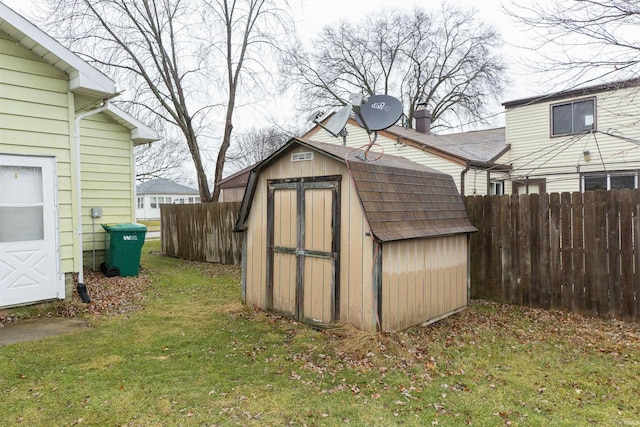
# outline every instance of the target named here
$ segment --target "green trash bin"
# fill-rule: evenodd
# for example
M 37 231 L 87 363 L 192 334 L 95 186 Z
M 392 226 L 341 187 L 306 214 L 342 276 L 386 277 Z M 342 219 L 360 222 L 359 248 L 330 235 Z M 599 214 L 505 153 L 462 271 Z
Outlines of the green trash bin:
M 105 260 L 101 265 L 101 270 L 107 277 L 122 276 L 137 276 L 139 272 L 141 250 L 144 243 L 147 227 L 141 224 L 127 223 L 122 224 L 101 224 L 106 233 Z

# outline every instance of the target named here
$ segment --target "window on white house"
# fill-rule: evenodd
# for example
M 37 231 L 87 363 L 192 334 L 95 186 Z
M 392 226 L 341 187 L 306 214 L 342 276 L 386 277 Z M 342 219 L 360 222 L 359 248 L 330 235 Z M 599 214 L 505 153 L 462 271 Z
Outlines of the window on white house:
M 590 98 L 551 106 L 552 112 L 552 136 L 568 135 L 572 134 L 588 132 L 596 128 L 595 119 L 595 98 Z
M 582 179 L 582 185 L 583 191 L 592 191 L 618 189 L 633 189 L 638 188 L 638 174 L 635 172 L 622 172 L 600 173 L 583 174 Z
M 504 181 L 491 181 L 490 184 L 490 195 L 504 195 Z
M 139 209 L 143 209 L 144 207 L 144 197 L 137 197 L 137 208 Z
M 158 197 L 150 197 L 150 207 L 152 208 L 156 208 L 158 207 L 157 198 Z
M 512 186 L 512 190 L 513 194 L 540 194 L 546 192 L 546 178 L 541 178 L 535 179 L 534 177 L 529 179 L 513 181 Z

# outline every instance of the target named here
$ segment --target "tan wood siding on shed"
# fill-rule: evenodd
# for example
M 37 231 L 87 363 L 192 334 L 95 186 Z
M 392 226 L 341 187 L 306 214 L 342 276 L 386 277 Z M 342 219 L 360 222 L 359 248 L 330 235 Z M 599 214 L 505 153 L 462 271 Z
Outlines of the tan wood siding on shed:
M 384 243 L 382 247 L 382 330 L 401 330 L 451 313 L 467 306 L 467 236 L 463 234 L 429 239 L 418 239 Z
M 372 238 L 364 234 L 369 231 L 356 193 L 345 165 L 328 157 L 315 152 L 313 160 L 291 162 L 291 153 L 309 152 L 307 148 L 297 147 L 291 152 L 285 154 L 262 172 L 257 185 L 249 216 L 246 223 L 248 230 L 247 234 L 246 291 L 245 295 L 246 303 L 260 307 L 266 307 L 267 192 L 267 180 L 274 179 L 342 175 L 341 192 L 341 214 L 340 267 L 340 312 L 341 320 L 348 322 L 361 329 L 368 330 L 375 330 L 375 318 L 373 313 L 372 269 L 371 264 L 373 249 Z M 321 270 L 325 272 L 324 265 Z
M 274 310 L 282 312 L 293 316 L 296 312 L 296 257 L 294 253 L 274 253 L 273 306 Z M 297 239 L 295 228 L 291 225 L 296 223 L 297 190 L 286 188 L 274 192 L 274 246 L 295 248 Z

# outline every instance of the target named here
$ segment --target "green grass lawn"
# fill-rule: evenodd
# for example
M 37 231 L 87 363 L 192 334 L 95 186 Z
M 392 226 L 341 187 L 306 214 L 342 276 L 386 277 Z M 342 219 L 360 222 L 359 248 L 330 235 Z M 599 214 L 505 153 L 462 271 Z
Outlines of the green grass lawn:
M 148 231 L 156 231 L 160 230 L 160 220 L 140 220 L 137 222 L 144 225 L 147 227 Z
M 475 301 L 467 311 L 433 325 L 392 334 L 366 334 L 343 326 L 322 332 L 283 318 L 246 308 L 240 302 L 239 271 L 235 268 L 155 256 L 159 242 L 146 243 L 141 263 L 153 282 L 140 310 L 113 316 L 88 317 L 93 327 L 88 331 L 0 347 L 0 425 L 38 426 L 248 426 L 252 425 L 281 426 L 380 426 L 397 425 L 484 426 L 517 425 L 529 426 L 640 425 L 640 329 L 638 325 L 587 319 L 573 315 Z

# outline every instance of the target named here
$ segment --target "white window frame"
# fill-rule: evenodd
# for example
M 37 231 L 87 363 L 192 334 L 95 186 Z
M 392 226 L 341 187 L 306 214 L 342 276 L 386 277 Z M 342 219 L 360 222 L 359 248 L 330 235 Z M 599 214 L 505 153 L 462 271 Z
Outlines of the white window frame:
M 550 105 L 550 133 L 551 137 L 555 137 L 578 134 L 587 133 L 597 129 L 596 122 L 596 117 L 597 105 L 595 97 L 588 97 L 560 103 Z M 588 129 L 574 130 L 574 117 L 576 105 L 589 101 L 593 102 L 592 123 Z M 571 129 L 569 132 L 555 133 L 554 112 L 556 108 L 564 107 L 569 105 L 571 106 Z M 585 120 L 586 118 L 588 115 L 585 115 Z M 585 126 L 589 126 L 586 123 Z
M 591 178 L 599 178 L 606 177 L 606 191 L 611 190 L 611 178 L 617 176 L 633 176 L 634 180 L 634 189 L 637 189 L 639 184 L 638 171 L 634 170 L 628 171 L 601 172 L 582 173 L 580 178 L 581 190 L 583 192 L 593 190 L 586 190 L 586 179 Z
M 140 209 L 144 209 L 144 196 L 138 196 L 137 199 L 137 208 Z
M 505 181 L 503 180 L 493 180 L 491 181 L 490 182 L 490 187 L 489 194 L 492 195 L 504 195 L 505 193 Z
M 151 196 L 150 199 L 150 208 L 155 209 L 159 208 L 158 207 L 157 197 L 153 196 Z

